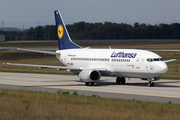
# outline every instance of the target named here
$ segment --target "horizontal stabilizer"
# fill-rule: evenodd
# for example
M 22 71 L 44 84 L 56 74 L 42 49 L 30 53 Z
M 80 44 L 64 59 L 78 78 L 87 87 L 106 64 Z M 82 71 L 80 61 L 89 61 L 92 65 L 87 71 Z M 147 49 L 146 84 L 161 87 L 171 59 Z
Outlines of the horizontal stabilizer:
M 148 49 L 146 50 L 153 51 L 161 51 L 164 52 L 162 51 L 169 52 L 180 52 L 180 50 L 178 49 Z
M 165 60 L 164 62 L 166 63 L 176 61 L 176 59 L 173 59 L 169 60 Z
M 29 49 L 17 48 L 17 50 L 21 50 L 25 51 L 34 52 L 40 53 L 49 54 L 55 55 L 59 53 L 49 51 L 45 51 L 35 50 Z

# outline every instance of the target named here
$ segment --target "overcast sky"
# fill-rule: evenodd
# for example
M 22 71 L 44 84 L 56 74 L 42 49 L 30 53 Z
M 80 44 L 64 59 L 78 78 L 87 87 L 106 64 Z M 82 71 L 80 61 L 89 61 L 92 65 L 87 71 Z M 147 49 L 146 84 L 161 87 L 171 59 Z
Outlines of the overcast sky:
M 135 22 L 150 24 L 180 22 L 180 0 L 0 0 L 0 27 L 2 27 L 2 20 L 4 27 L 15 27 L 22 28 L 23 26 L 26 28 L 32 26 L 34 27 L 38 25 L 55 24 L 54 15 L 54 10 L 59 10 L 61 13 L 66 24 L 83 21 L 92 23 L 97 22 L 103 22 L 107 21 L 112 22 L 133 24 Z

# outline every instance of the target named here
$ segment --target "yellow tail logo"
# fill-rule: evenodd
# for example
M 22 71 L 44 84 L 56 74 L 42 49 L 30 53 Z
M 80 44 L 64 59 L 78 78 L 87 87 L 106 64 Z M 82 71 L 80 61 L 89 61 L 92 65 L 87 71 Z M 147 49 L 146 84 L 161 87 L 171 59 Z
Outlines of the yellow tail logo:
M 64 30 L 62 25 L 61 24 L 58 26 L 58 30 L 57 31 L 59 39 L 61 39 L 63 36 Z

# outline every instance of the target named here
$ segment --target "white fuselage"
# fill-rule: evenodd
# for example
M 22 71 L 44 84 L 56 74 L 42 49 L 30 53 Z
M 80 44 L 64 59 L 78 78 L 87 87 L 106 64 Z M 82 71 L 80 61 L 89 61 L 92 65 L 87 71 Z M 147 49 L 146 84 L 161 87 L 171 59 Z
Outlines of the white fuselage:
M 66 50 L 58 50 L 55 52 L 60 54 L 56 56 L 62 63 L 68 67 L 78 67 L 83 69 L 104 68 L 108 70 L 107 72 L 102 72 L 102 75 L 114 76 L 119 77 L 131 77 L 146 78 L 159 77 L 164 74 L 167 70 L 168 68 L 166 64 L 159 55 L 156 54 L 152 52 L 144 50 L 130 49 L 70 49 Z

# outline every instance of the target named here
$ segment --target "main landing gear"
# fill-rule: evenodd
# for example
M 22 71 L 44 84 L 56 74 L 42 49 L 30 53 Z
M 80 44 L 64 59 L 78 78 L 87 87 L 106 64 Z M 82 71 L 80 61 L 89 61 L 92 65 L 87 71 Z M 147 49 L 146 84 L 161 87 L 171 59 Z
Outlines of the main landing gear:
M 148 86 L 149 87 L 153 87 L 154 85 L 155 84 L 151 81 L 149 81 Z
M 126 81 L 124 77 L 117 77 L 116 79 L 116 83 L 119 84 L 125 84 L 125 80 Z
M 87 86 L 91 85 L 92 87 L 94 84 L 94 82 L 85 82 L 86 87 Z

